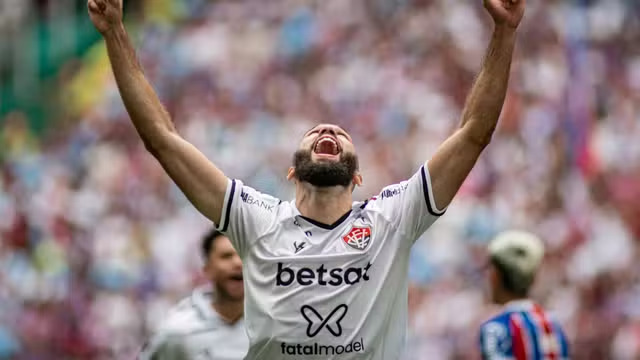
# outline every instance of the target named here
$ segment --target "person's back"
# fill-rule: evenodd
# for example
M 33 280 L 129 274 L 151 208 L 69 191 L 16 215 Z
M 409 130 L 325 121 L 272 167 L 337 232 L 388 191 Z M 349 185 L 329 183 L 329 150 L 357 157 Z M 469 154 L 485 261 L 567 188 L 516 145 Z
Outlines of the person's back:
M 530 300 L 521 300 L 507 303 L 501 313 L 482 324 L 480 332 L 480 340 L 483 359 L 548 360 L 564 360 L 569 359 L 569 348 L 567 338 L 560 324 L 539 305 Z
M 533 234 L 521 231 L 506 231 L 495 237 L 488 246 L 489 258 L 488 274 L 492 302 L 503 306 L 503 311 L 481 325 L 479 339 L 482 358 L 486 360 L 569 360 L 569 345 L 565 334 L 560 324 L 539 305 L 528 297 L 544 255 L 544 246 L 541 240 Z

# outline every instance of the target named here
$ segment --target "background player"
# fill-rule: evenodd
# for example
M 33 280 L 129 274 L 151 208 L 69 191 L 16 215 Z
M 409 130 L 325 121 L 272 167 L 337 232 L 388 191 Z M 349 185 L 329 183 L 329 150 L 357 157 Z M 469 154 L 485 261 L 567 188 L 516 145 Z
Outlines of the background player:
M 484 360 L 509 359 L 521 360 L 530 359 L 569 359 L 569 352 L 567 339 L 560 325 L 555 321 L 537 304 L 528 298 L 529 293 L 544 255 L 543 243 L 533 234 L 519 231 L 510 231 L 500 234 L 492 240 L 488 248 L 490 257 L 489 280 L 492 301 L 505 307 L 503 312 L 484 323 L 481 327 L 480 334 L 481 352 Z
M 205 264 L 203 270 L 211 285 L 195 289 L 191 296 L 181 301 L 175 308 L 171 309 L 167 318 L 162 322 L 152 338 L 141 352 L 139 359 L 169 360 L 207 359 L 222 359 L 227 360 L 242 359 L 247 352 L 248 344 L 243 318 L 243 302 L 244 296 L 241 261 L 228 238 L 218 231 L 212 230 L 202 240 L 202 253 Z
M 227 233 L 244 262 L 246 289 L 247 328 L 251 344 L 247 359 L 309 358 L 394 359 L 401 354 L 405 339 L 407 318 L 408 259 L 411 246 L 444 211 L 489 143 L 498 120 L 505 97 L 517 29 L 524 12 L 525 2 L 521 0 L 485 0 L 485 7 L 494 20 L 495 26 L 485 61 L 463 111 L 461 126 L 409 180 L 388 187 L 368 202 L 352 202 L 353 187 L 362 184 L 355 148 L 350 135 L 340 127 L 327 124 L 316 126 L 305 134 L 294 157 L 294 166 L 289 169 L 288 178 L 296 184 L 295 200 L 286 202 L 264 195 L 236 180 L 230 180 L 200 152 L 179 136 L 167 113 L 144 76 L 122 22 L 122 2 L 117 0 L 88 0 L 91 19 L 105 39 L 110 60 L 123 102 L 145 145 L 198 210 L 212 220 L 220 230 Z

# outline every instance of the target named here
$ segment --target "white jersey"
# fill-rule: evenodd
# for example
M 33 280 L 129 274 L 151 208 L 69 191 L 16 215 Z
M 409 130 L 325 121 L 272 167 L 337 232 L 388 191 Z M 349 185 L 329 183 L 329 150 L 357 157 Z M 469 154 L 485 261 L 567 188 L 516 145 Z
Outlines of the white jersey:
M 387 360 L 398 359 L 404 349 L 407 324 L 408 262 L 411 245 L 444 211 L 435 207 L 427 166 L 423 166 L 409 180 L 384 188 L 379 195 L 366 201 L 353 203 L 352 209 L 332 225 L 320 224 L 299 214 L 294 201 L 285 202 L 260 193 L 237 180 L 229 180 L 219 229 L 228 235 L 243 260 L 245 291 L 245 317 L 250 346 L 246 359 L 364 359 Z
M 212 293 L 204 288 L 200 288 L 195 290 L 191 296 L 183 300 L 169 311 L 168 317 L 164 320 L 149 342 L 143 347 L 138 360 L 239 360 L 244 358 L 249 344 L 244 324 L 242 319 L 233 324 L 226 323 L 211 307 Z

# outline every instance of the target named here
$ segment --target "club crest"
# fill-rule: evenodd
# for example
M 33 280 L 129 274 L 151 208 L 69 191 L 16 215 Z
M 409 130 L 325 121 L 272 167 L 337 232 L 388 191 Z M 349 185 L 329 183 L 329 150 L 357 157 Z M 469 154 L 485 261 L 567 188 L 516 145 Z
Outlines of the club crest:
M 368 227 L 353 227 L 343 238 L 344 242 L 351 247 L 357 250 L 363 250 L 369 245 L 371 238 L 371 229 Z

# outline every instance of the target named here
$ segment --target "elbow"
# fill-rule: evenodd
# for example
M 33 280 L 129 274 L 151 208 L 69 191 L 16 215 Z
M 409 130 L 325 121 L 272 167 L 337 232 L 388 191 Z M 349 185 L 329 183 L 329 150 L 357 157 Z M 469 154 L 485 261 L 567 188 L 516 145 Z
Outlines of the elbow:
M 482 149 L 486 148 L 490 143 L 492 139 L 493 132 L 487 132 L 489 133 L 479 135 L 471 138 L 470 141 L 475 145 L 481 148 Z
M 159 147 L 157 143 L 149 139 L 143 137 L 142 139 L 144 146 L 147 151 L 155 157 L 156 157 L 159 152 Z
M 170 129 L 164 129 L 166 130 L 159 131 L 150 136 L 141 136 L 144 145 L 146 150 L 155 157 L 157 158 L 170 149 L 172 141 L 171 140 L 176 134 L 174 130 Z
M 468 129 L 462 129 L 465 130 L 466 136 L 465 136 L 468 142 L 481 149 L 485 148 L 490 144 L 495 130 L 495 125 L 489 128 L 483 129 L 472 129 L 474 128 L 468 125 Z

